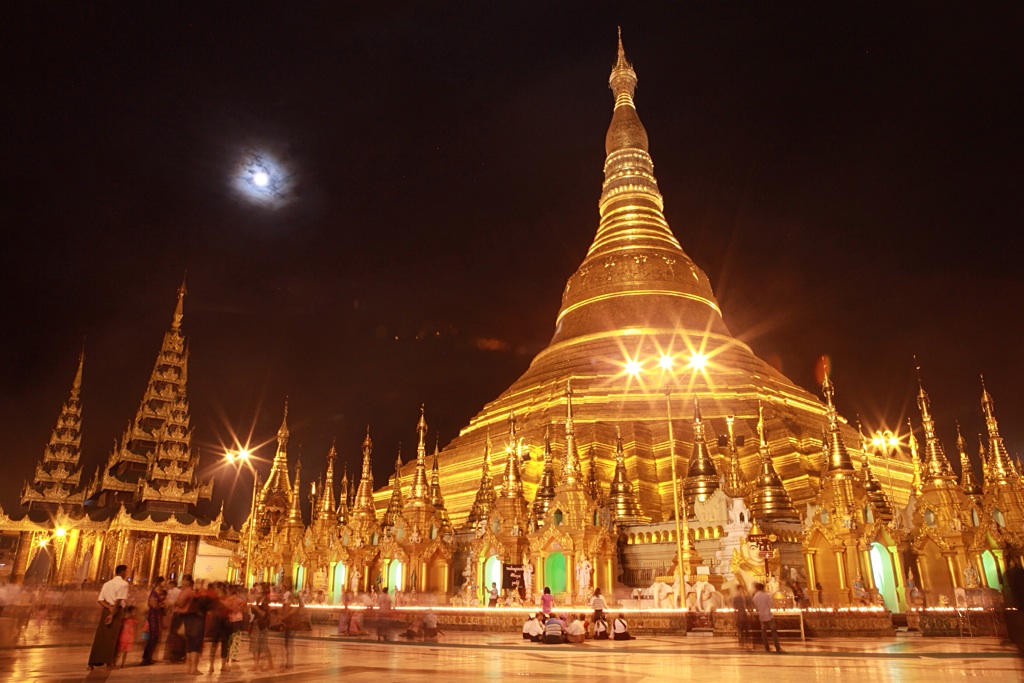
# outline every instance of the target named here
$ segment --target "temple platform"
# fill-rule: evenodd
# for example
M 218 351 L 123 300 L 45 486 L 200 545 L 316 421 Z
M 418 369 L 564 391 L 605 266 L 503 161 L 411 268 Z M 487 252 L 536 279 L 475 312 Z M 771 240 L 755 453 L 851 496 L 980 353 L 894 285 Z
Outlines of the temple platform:
M 927 637 L 1005 637 L 1006 631 L 1002 615 L 999 611 L 979 609 L 960 610 L 935 608 L 904 614 L 894 614 L 880 608 L 780 610 L 775 612 L 780 632 L 784 637 L 813 638 L 894 638 L 897 634 L 918 633 Z M 730 608 L 706 613 L 676 609 L 620 609 L 612 607 L 605 612 L 609 619 L 622 615 L 635 635 L 708 635 L 736 638 L 734 613 Z M 400 606 L 394 609 L 394 622 L 410 622 L 430 609 L 437 615 L 441 630 L 498 633 L 520 633 L 524 622 L 538 608 L 526 607 L 447 607 Z M 307 607 L 315 624 L 336 623 L 344 608 L 339 606 L 311 605 Z M 590 616 L 593 612 L 588 606 L 555 606 L 555 612 Z M 377 610 L 359 605 L 349 609 L 362 615 L 364 621 L 371 622 L 376 618 Z
M 756 680 L 770 674 L 773 683 L 831 683 L 845 679 L 842 672 L 849 671 L 857 680 L 914 683 L 968 679 L 1016 682 L 1024 671 L 1015 649 L 1003 646 L 997 638 L 827 638 L 783 641 L 784 654 L 765 653 L 758 643 L 755 649 L 741 649 L 733 639 L 658 635 L 642 636 L 630 641 L 590 641 L 577 645 L 548 645 L 525 643 L 517 633 L 489 633 L 451 629 L 432 642 L 378 642 L 374 637 L 337 637 L 332 625 L 324 624 L 294 638 L 294 670 L 282 671 L 284 641 L 278 633 L 269 639 L 276 670 L 254 674 L 247 641 L 243 640 L 235 671 L 215 674 L 201 680 L 260 681 L 313 681 L 344 680 L 351 683 L 436 682 L 439 674 L 452 683 L 508 679 L 511 675 L 546 681 L 586 679 L 624 683 L 689 680 Z M 31 623 L 15 648 L 0 648 L 0 680 L 54 683 L 60 681 L 166 683 L 200 680 L 184 673 L 184 665 L 162 664 L 140 667 L 140 647 L 130 653 L 126 669 L 86 671 L 93 629 L 64 629 Z M 208 645 L 200 667 L 208 669 Z

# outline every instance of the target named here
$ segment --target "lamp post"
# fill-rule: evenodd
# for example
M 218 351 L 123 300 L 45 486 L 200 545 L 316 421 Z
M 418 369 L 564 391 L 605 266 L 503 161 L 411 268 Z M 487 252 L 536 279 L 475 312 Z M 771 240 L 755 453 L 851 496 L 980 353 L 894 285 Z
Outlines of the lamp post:
M 685 573 L 689 574 L 689 553 L 684 557 L 682 545 L 682 532 L 680 522 L 680 501 L 673 425 L 671 407 L 671 388 L 666 386 L 665 390 L 670 458 L 670 465 L 672 473 L 672 477 L 674 500 L 677 550 L 676 577 L 680 591 L 685 595 L 685 590 L 682 576 L 684 576 L 682 566 L 686 562 Z M 684 513 L 683 522 L 688 541 L 688 521 Z
M 677 469 L 677 463 L 671 403 L 671 396 L 673 388 L 671 384 L 663 384 L 668 425 L 669 450 L 673 489 L 677 552 L 676 577 L 680 591 L 685 595 L 683 577 L 688 576 L 693 556 L 689 542 L 689 529 L 685 498 L 681 497 Z M 695 372 L 704 372 L 709 358 L 702 353 L 694 351 L 688 359 L 686 367 Z M 657 363 L 662 372 L 662 377 L 667 372 L 672 372 L 676 359 L 670 355 L 662 355 L 658 358 Z M 634 359 L 626 363 L 626 371 L 634 376 L 639 375 L 642 370 L 642 363 Z
M 245 562 L 245 572 L 243 576 L 243 583 L 247 588 L 251 587 L 249 578 L 252 571 L 252 555 L 253 529 L 255 522 L 255 504 L 259 481 L 259 475 L 251 461 L 251 452 L 247 449 L 243 449 L 237 452 L 228 451 L 225 456 L 229 463 L 242 462 L 251 472 L 253 476 L 253 484 L 247 540 Z

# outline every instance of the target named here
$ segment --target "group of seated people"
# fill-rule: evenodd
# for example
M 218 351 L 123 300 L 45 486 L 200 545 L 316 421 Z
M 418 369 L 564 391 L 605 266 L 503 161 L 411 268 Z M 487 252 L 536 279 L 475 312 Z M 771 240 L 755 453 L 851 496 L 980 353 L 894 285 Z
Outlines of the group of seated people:
M 615 618 L 610 629 L 602 612 L 589 622 L 583 613 L 576 615 L 563 613 L 559 614 L 538 612 L 529 616 L 522 629 L 522 639 L 546 644 L 583 643 L 586 639 L 603 640 L 629 640 L 635 638 L 629 632 L 627 623 L 621 613 Z

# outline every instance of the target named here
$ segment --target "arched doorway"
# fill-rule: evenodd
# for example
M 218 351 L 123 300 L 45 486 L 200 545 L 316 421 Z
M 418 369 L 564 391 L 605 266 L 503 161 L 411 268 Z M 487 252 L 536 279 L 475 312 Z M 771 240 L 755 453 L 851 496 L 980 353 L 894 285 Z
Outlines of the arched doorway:
M 347 588 L 346 584 L 347 576 L 347 568 L 345 564 L 338 562 L 334 570 L 333 585 L 334 589 L 332 593 L 332 603 L 337 604 L 341 603 L 343 595 Z
M 567 582 L 566 559 L 564 554 L 560 552 L 555 552 L 546 557 L 544 567 L 544 573 L 545 585 L 550 588 L 552 594 L 564 593 L 567 589 Z
M 484 584 L 482 588 L 485 597 L 491 586 L 492 582 L 496 584 L 500 590 L 502 587 L 502 564 L 496 555 L 489 556 L 484 564 Z
M 396 559 L 394 559 L 389 563 L 387 575 L 387 586 L 389 591 L 398 590 L 403 590 L 403 567 L 402 562 Z
M 875 585 L 878 591 L 882 595 L 885 606 L 888 610 L 894 613 L 898 611 L 898 602 L 896 590 L 896 583 L 892 568 L 890 553 L 886 547 L 876 542 L 871 544 L 870 553 L 870 562 Z
M 921 548 L 918 554 L 918 566 L 920 570 L 920 587 L 924 592 L 929 605 L 939 605 L 940 596 L 945 595 L 951 604 L 955 604 L 954 587 L 948 564 L 939 547 L 929 539 Z
M 986 550 L 981 555 L 983 567 L 987 583 L 989 587 L 998 590 L 1002 590 L 1002 585 L 998 562 L 993 554 L 990 550 Z

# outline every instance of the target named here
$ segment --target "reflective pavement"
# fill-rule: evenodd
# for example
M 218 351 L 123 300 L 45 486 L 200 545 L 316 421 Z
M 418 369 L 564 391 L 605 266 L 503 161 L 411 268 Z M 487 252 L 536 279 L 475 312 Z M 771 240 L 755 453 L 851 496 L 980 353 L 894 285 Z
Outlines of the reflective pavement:
M 438 642 L 378 642 L 373 638 L 339 638 L 324 626 L 295 638 L 295 670 L 253 673 L 247 642 L 243 640 L 239 664 L 234 672 L 218 673 L 197 677 L 184 674 L 184 665 L 160 664 L 140 667 L 141 647 L 130 653 L 125 669 L 87 671 L 86 662 L 92 634 L 82 631 L 35 631 L 30 626 L 15 648 L 0 649 L 0 681 L 157 681 L 319 681 L 340 679 L 355 682 L 451 683 L 492 680 L 553 681 L 577 680 L 589 683 L 634 683 L 684 680 L 761 682 L 863 681 L 873 683 L 912 683 L 984 678 L 993 683 L 1024 680 L 1024 670 L 1014 650 L 991 638 L 957 639 L 935 638 L 783 640 L 784 654 L 740 650 L 731 639 L 676 636 L 651 636 L 625 642 L 604 641 L 555 646 L 526 643 L 517 634 L 445 633 Z M 271 645 L 276 665 L 283 662 L 283 640 L 275 636 Z M 208 655 L 205 651 L 200 670 L 208 668 Z

